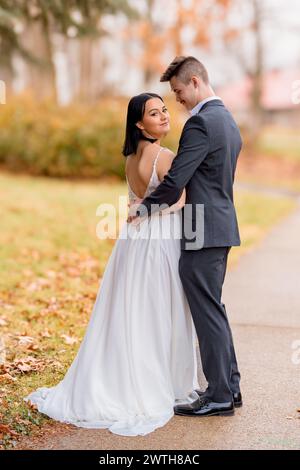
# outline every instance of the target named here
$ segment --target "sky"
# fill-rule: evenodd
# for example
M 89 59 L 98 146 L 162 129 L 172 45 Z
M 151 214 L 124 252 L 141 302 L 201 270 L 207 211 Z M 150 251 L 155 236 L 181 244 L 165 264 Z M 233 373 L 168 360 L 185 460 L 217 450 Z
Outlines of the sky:
M 277 66 L 275 65 L 288 66 L 294 63 L 300 67 L 300 0 L 267 0 L 267 5 L 278 19 L 274 24 L 270 23 L 267 29 L 268 53 L 267 60 L 269 65 Z

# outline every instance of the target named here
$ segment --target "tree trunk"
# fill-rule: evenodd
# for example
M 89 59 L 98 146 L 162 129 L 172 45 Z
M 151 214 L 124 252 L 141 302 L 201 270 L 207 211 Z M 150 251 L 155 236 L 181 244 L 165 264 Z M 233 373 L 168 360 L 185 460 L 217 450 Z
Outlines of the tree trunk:
M 53 54 L 50 28 L 48 22 L 36 21 L 29 21 L 24 30 L 22 40 L 25 48 L 37 59 L 38 63 L 26 62 L 26 79 L 27 87 L 38 99 L 42 99 L 50 97 L 57 99 L 56 88 L 56 77 L 55 66 L 53 60 Z
M 80 52 L 80 75 L 79 94 L 79 98 L 85 100 L 90 100 L 91 96 L 91 92 L 90 87 L 92 72 L 92 46 L 90 38 L 82 38 L 79 44 Z
M 13 85 L 14 73 L 13 66 L 11 62 L 7 62 L 7 63 L 0 66 L 0 104 L 4 104 L 8 101 L 13 89 Z
M 93 102 L 100 97 L 104 90 L 104 77 L 105 63 L 101 48 L 101 40 L 89 37 L 85 37 L 78 42 L 79 54 L 79 82 L 76 95 L 80 100 L 88 102 Z

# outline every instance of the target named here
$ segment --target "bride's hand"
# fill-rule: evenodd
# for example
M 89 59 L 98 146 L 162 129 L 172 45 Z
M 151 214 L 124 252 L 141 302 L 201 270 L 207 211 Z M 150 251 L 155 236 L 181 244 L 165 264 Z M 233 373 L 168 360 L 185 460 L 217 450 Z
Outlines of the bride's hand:
M 135 199 L 128 204 L 129 209 L 128 214 L 127 223 L 133 223 L 134 225 L 138 225 L 140 222 L 140 218 L 136 216 L 136 213 L 137 209 L 142 201 L 143 200 L 138 198 L 136 199 Z
M 137 198 L 135 198 L 135 199 L 129 202 L 128 205 L 129 208 L 134 205 L 136 204 L 140 205 L 140 203 L 141 203 L 143 199 Z

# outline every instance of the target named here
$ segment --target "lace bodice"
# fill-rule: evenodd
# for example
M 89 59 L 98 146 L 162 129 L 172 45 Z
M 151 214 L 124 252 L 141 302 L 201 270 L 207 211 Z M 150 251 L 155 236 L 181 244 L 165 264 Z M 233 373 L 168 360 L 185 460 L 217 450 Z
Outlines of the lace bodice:
M 161 147 L 158 152 L 153 164 L 153 168 L 152 172 L 147 188 L 143 197 L 144 198 L 148 196 L 158 187 L 161 182 L 158 177 L 156 169 L 157 161 L 161 151 L 162 149 L 163 151 L 164 147 Z M 128 181 L 127 176 L 126 177 L 127 184 L 128 188 L 128 193 L 130 203 L 136 199 L 140 199 L 140 197 L 135 194 L 131 188 Z

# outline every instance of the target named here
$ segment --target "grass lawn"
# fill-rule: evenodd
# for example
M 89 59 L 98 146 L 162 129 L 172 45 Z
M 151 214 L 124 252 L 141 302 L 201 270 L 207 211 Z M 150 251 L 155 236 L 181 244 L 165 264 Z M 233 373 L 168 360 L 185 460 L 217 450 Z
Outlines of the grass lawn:
M 28 406 L 22 399 L 31 391 L 41 386 L 55 385 L 64 375 L 75 355 L 85 330 L 96 296 L 107 261 L 114 244 L 114 240 L 99 240 L 96 235 L 96 228 L 99 218 L 96 214 L 97 205 L 109 202 L 117 205 L 119 195 L 126 195 L 125 183 L 77 182 L 0 173 L 1 200 L 0 265 L 0 447 L 13 447 L 19 435 L 33 432 L 46 422 L 53 424 L 51 420 Z M 292 210 L 294 202 L 286 198 L 275 198 L 242 191 L 235 194 L 243 245 L 239 248 L 232 248 L 229 266 L 237 262 L 238 258 L 262 239 L 271 226 Z
M 300 137 L 299 130 L 294 128 L 285 127 L 277 126 L 266 126 L 263 131 L 261 136 L 258 141 L 257 148 L 258 152 L 271 156 L 277 156 L 289 161 L 294 162 L 292 161 L 300 162 Z
M 247 148 L 244 148 L 239 158 L 237 169 L 237 180 L 261 185 L 265 187 L 278 188 L 300 193 L 300 137 L 298 129 L 280 127 L 278 126 L 266 126 L 262 131 L 256 143 L 255 148 L 250 154 Z

